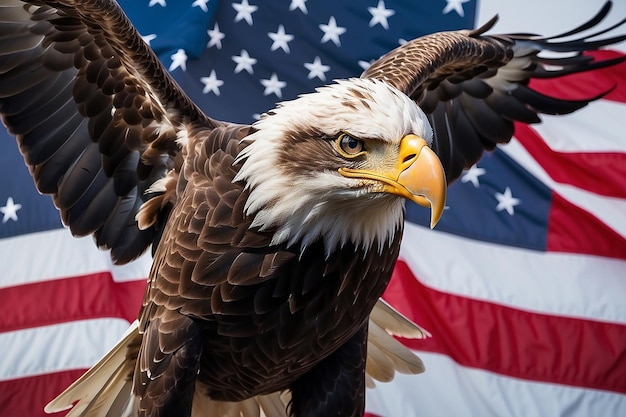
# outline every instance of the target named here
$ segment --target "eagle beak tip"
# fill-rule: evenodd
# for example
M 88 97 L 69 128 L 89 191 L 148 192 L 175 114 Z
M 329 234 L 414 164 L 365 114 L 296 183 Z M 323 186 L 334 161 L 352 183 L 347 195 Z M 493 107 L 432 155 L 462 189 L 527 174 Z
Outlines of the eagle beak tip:
M 440 220 L 443 214 L 444 207 L 444 204 L 437 204 L 433 205 L 432 202 L 430 206 L 431 210 L 430 229 L 434 229 Z M 445 197 L 444 200 L 445 202 Z
M 445 185 L 436 192 L 430 192 L 428 196 L 415 196 L 410 199 L 419 205 L 431 209 L 430 224 L 430 228 L 434 229 L 442 217 L 445 206 L 446 196 L 446 190 Z M 433 197 L 436 195 L 438 197 Z
M 412 153 L 418 155 L 408 168 L 401 173 L 398 178 L 400 184 L 404 186 L 409 193 L 406 197 L 420 205 L 431 209 L 430 229 L 434 228 L 441 218 L 445 207 L 447 190 L 447 184 L 445 172 L 437 155 L 430 148 L 423 139 L 419 138 L 411 139 L 402 142 L 403 146 L 408 142 L 405 148 L 401 148 L 401 156 Z M 418 149 L 414 152 L 412 149 Z

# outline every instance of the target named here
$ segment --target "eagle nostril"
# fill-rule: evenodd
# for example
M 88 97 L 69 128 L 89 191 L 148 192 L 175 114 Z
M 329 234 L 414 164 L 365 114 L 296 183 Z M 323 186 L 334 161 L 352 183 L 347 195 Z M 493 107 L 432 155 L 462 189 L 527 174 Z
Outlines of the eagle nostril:
M 415 158 L 416 156 L 416 154 L 412 154 L 408 155 L 404 158 L 402 162 L 403 164 Z

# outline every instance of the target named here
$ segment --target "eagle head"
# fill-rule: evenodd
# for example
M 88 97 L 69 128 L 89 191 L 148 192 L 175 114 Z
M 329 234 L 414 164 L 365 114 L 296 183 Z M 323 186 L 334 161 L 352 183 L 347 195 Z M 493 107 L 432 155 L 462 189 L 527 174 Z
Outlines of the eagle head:
M 356 78 L 336 82 L 293 100 L 281 103 L 273 110 L 265 114 L 253 125 L 255 131 L 245 139 L 249 144 L 239 155 L 236 162 L 243 164 L 234 181 L 245 181 L 249 196 L 244 210 L 246 215 L 253 216 L 251 227 L 274 232 L 272 244 L 300 244 L 303 249 L 318 238 L 323 237 L 327 253 L 349 240 L 368 251 L 374 244 L 379 251 L 392 242 L 395 234 L 402 229 L 405 198 L 432 208 L 431 227 L 439 220 L 445 203 L 446 185 L 444 172 L 439 160 L 429 147 L 432 140 L 432 130 L 425 115 L 409 97 L 382 81 Z

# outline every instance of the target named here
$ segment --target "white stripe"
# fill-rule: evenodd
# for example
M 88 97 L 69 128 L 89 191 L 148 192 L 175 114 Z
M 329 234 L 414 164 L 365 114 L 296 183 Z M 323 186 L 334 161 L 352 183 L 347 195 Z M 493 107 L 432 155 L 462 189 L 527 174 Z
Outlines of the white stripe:
M 376 389 L 367 389 L 366 411 L 384 417 L 471 417 L 534 417 L 557 416 L 577 417 L 600 416 L 626 416 L 626 396 L 614 393 L 546 383 L 526 381 L 498 375 L 486 371 L 459 366 L 448 357 L 443 355 L 423 352 L 417 352 L 426 365 L 426 373 L 418 375 L 399 375 L 390 383 L 377 383 Z
M 500 17 L 495 28 L 488 32 L 492 34 L 521 32 L 526 33 L 530 32 L 546 36 L 556 35 L 572 29 L 587 21 L 598 12 L 607 0 L 552 0 L 548 1 L 544 0 L 507 1 L 497 0 L 479 0 L 476 14 L 476 24 L 481 25 L 496 15 Z M 606 19 L 591 31 L 606 28 L 617 22 L 626 15 L 626 2 L 620 0 L 612 2 L 612 10 Z M 602 36 L 613 36 L 623 34 L 623 26 Z M 616 45 L 612 45 L 611 49 L 626 51 L 626 41 Z
M 577 254 L 545 253 L 472 240 L 407 223 L 400 255 L 421 282 L 434 289 L 462 296 L 496 303 L 534 312 L 591 319 L 609 322 L 626 323 L 626 261 Z
M 555 116 L 547 115 L 541 115 L 543 123 L 532 125 L 532 128 L 538 132 L 552 150 L 560 152 L 613 152 L 626 153 L 626 135 L 621 134 L 626 116 L 626 104 L 605 100 L 599 100 L 572 114 Z
M 127 281 L 147 278 L 151 262 L 151 258 L 149 252 L 128 265 L 119 266 L 113 265 L 108 252 L 97 249 L 91 237 L 77 238 L 73 237 L 67 229 L 57 229 L 55 230 L 29 234 L 0 240 L 0 265 L 2 265 L 2 279 L 0 283 L 0 288 L 36 282 L 47 281 L 65 277 L 77 276 L 106 271 L 111 272 L 115 281 Z
M 54 325 L 32 328 L 10 332 L 0 333 L 0 345 L 2 352 L 2 359 L 0 363 L 0 380 L 6 380 L 67 370 L 89 368 L 101 358 L 118 341 L 129 326 L 128 322 L 122 319 L 107 318 L 77 321 Z
M 571 203 L 582 208 L 591 213 L 616 232 L 626 238 L 626 200 L 622 199 L 603 196 L 573 186 L 568 184 L 564 184 L 554 181 L 520 143 L 516 138 L 513 138 L 510 143 L 500 148 L 515 160 L 534 176 Z

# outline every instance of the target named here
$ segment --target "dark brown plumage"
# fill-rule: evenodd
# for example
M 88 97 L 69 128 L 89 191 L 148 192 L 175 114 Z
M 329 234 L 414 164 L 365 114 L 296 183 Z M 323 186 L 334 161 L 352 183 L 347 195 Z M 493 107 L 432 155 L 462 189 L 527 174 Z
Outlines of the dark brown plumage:
M 515 34 L 492 36 L 483 35 L 497 22 L 496 17 L 476 30 L 432 34 L 422 37 L 387 54 L 369 67 L 362 76 L 382 79 L 409 95 L 428 115 L 434 134 L 433 148 L 441 159 L 449 182 L 458 177 L 462 170 L 476 163 L 485 149 L 491 150 L 499 143 L 508 142 L 514 131 L 513 122 L 540 123 L 538 113 L 567 114 L 578 110 L 605 93 L 583 100 L 561 100 L 546 96 L 528 87 L 530 78 L 554 78 L 577 72 L 592 70 L 616 64 L 622 59 L 595 61 L 583 52 L 623 41 L 625 36 L 620 36 L 591 40 L 595 37 L 623 24 L 624 20 L 595 34 L 589 34 L 576 39 L 570 38 L 592 28 L 610 13 L 611 3 L 607 2 L 593 18 L 576 28 L 558 35 L 547 37 L 531 34 Z M 539 54 L 546 51 L 575 53 L 575 55 L 547 57 Z
M 625 36 L 596 40 L 559 41 L 597 24 L 609 12 L 610 2 L 587 25 L 553 38 L 526 35 L 485 36 L 493 21 L 478 30 L 433 34 L 408 43 L 375 62 L 360 78 L 341 81 L 271 110 L 250 127 L 209 119 L 179 88 L 112 0 L 52 1 L 5 0 L 0 7 L 0 112 L 6 125 L 15 136 L 40 192 L 52 195 L 64 221 L 75 235 L 93 234 L 98 245 L 120 263 L 131 261 L 152 245 L 154 261 L 138 323 L 102 361 L 49 405 L 48 410 L 62 409 L 79 400 L 69 415 L 198 416 L 221 412 L 231 415 L 284 415 L 287 402 L 293 417 L 358 416 L 363 414 L 365 385 L 374 379 L 389 380 L 395 371 L 414 373 L 423 371 L 422 363 L 389 335 L 420 337 L 426 333 L 378 300 L 389 280 L 398 255 L 403 225 L 403 197 L 432 207 L 435 223 L 444 207 L 445 185 L 478 160 L 484 150 L 511 139 L 514 121 L 537 123 L 539 113 L 569 113 L 595 99 L 569 102 L 540 95 L 527 86 L 531 77 L 554 77 L 615 64 L 618 60 L 595 62 L 581 53 L 623 40 Z M 539 57 L 543 50 L 576 53 L 567 59 Z

